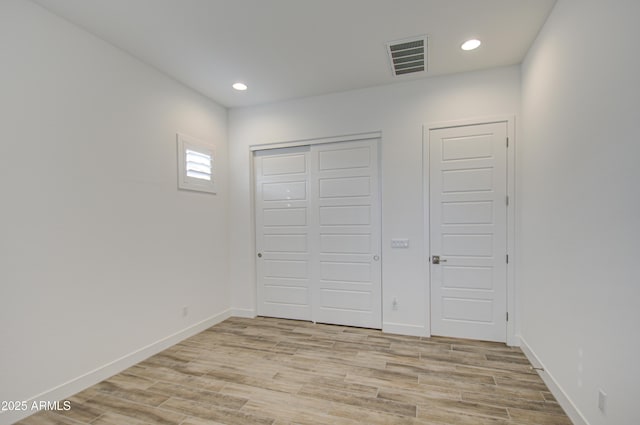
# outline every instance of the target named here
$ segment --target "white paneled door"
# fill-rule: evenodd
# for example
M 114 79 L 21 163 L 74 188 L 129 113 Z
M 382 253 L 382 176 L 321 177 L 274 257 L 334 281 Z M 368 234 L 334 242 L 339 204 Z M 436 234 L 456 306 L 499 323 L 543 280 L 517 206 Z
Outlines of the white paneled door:
M 311 196 L 313 200 L 312 213 L 314 244 L 317 250 L 315 258 L 318 272 L 314 279 L 313 294 L 314 321 L 327 323 L 376 328 L 381 328 L 382 321 L 381 312 L 380 221 L 377 145 L 376 141 L 355 141 L 312 146 L 312 173 Z
M 378 140 L 365 140 L 314 145 L 307 147 L 258 151 L 255 157 L 256 195 L 256 232 L 258 284 L 258 313 L 267 316 L 308 320 L 316 322 L 375 328 L 381 328 L 380 208 L 378 170 Z
M 309 175 L 309 147 L 257 151 L 254 160 L 256 183 L 256 245 L 258 253 L 257 269 L 259 310 L 260 315 L 302 320 L 312 320 L 310 283 L 311 271 L 309 237 Z
M 431 334 L 437 335 L 506 342 L 507 282 L 507 124 L 503 122 L 429 130 L 429 186 L 431 313 Z

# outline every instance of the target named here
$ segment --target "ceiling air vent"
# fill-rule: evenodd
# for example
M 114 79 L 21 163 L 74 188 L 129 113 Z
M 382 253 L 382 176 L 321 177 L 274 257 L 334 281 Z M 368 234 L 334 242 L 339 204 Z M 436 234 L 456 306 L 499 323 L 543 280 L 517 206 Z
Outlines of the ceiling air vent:
M 424 73 L 427 69 L 427 38 L 423 36 L 392 42 L 387 44 L 387 49 L 391 63 L 393 75 L 398 76 L 415 73 Z

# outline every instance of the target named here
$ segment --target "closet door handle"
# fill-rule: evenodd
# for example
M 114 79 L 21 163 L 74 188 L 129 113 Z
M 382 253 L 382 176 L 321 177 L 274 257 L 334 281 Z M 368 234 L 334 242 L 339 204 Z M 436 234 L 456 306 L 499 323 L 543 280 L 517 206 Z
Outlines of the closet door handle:
M 432 256 L 432 264 L 438 264 L 443 263 L 448 261 L 445 259 L 441 259 L 439 255 L 436 255 Z

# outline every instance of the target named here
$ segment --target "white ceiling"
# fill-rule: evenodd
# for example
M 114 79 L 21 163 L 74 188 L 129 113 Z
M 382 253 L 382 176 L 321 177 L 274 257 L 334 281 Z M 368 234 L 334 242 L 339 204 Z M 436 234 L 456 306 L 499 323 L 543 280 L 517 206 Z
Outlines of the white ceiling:
M 414 79 L 520 63 L 556 0 L 33 0 L 42 6 L 121 48 L 223 105 L 231 108 L 399 82 Z M 386 49 L 387 42 L 424 34 L 429 35 L 428 73 L 417 76 L 392 77 Z M 484 42 L 476 51 L 464 52 L 458 46 L 472 36 Z M 250 88 L 245 92 L 237 92 L 230 87 L 235 81 L 244 81 Z

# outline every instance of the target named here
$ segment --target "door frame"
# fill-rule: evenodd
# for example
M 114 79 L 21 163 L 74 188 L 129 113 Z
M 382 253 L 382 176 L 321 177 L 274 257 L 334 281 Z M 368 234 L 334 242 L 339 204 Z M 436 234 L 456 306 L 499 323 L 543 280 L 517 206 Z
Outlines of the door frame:
M 382 268 L 383 257 L 382 252 L 383 219 L 382 198 L 382 130 L 364 133 L 357 133 L 333 136 L 285 141 L 260 143 L 250 145 L 248 150 L 250 169 L 250 200 L 251 222 L 251 264 L 253 268 L 254 282 L 254 297 L 253 314 L 249 315 L 251 317 L 256 317 L 259 311 L 258 282 L 258 275 L 256 253 L 257 240 L 256 217 L 256 189 L 255 162 L 255 151 L 268 151 L 274 149 L 307 146 L 343 142 L 359 141 L 377 139 L 376 147 L 378 151 L 377 165 L 378 167 L 378 183 L 377 187 L 378 191 L 380 223 L 379 233 L 381 250 L 380 257 L 380 267 Z M 384 295 L 384 286 L 383 275 L 382 272 L 380 277 L 381 293 L 382 298 Z M 384 324 L 384 312 L 382 306 L 383 299 L 381 299 L 381 323 Z
M 515 267 L 517 259 L 515 250 L 516 232 L 515 214 L 516 208 L 515 185 L 516 185 L 515 164 L 516 157 L 515 152 L 516 145 L 515 132 L 515 115 L 502 115 L 459 120 L 427 123 L 423 125 L 423 139 L 422 143 L 423 165 L 422 185 L 423 195 L 423 227 L 424 231 L 423 240 L 426 254 L 423 262 L 424 268 L 424 276 L 427 287 L 425 330 L 426 336 L 431 336 L 431 291 L 430 268 L 431 249 L 430 242 L 430 193 L 429 186 L 430 164 L 429 150 L 431 130 L 476 125 L 498 123 L 506 123 L 509 143 L 507 150 L 507 194 L 509 201 L 507 212 L 507 251 L 509 260 L 507 266 L 507 311 L 508 317 L 506 333 L 506 343 L 510 346 L 519 346 L 520 342 L 516 334 L 518 329 L 517 294 L 515 280 Z

